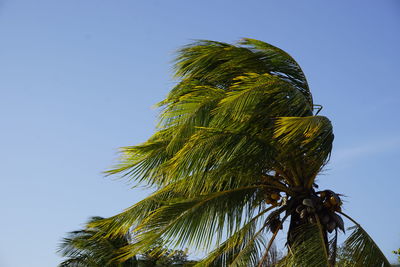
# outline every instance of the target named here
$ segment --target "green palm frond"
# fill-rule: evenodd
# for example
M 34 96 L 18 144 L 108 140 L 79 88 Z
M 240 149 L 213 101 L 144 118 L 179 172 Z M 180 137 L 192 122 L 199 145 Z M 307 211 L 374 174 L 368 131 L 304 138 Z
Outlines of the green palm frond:
M 240 41 L 238 46 L 232 45 L 225 43 L 205 40 L 201 40 L 187 46 L 178 51 L 175 68 L 175 76 L 183 79 L 198 80 L 217 85 L 223 88 L 231 84 L 234 78 L 245 73 L 270 73 L 290 82 L 296 86 L 308 99 L 310 106 L 312 106 L 312 98 L 305 76 L 297 62 L 288 54 L 280 49 L 267 43 L 257 40 L 246 38 Z
M 265 247 L 263 234 L 267 225 L 265 225 L 259 229 L 259 225 L 267 212 L 275 207 L 271 207 L 261 212 L 256 216 L 244 225 L 241 229 L 237 231 L 212 252 L 204 259 L 197 263 L 194 267 L 209 266 L 226 266 L 232 264 L 232 262 L 242 263 L 244 267 L 247 263 L 256 263 L 263 248 Z
M 149 240 L 154 239 L 161 239 L 168 242 L 182 246 L 188 245 L 198 248 L 205 248 L 210 247 L 212 243 L 219 244 L 224 234 L 230 234 L 238 229 L 242 223 L 243 218 L 243 214 L 251 214 L 255 209 L 253 201 L 258 190 L 257 185 L 252 187 L 242 188 L 210 194 L 187 200 L 178 199 L 168 203 L 156 210 L 139 225 L 135 230 L 139 233 L 134 237 L 141 242 L 150 244 Z
M 198 120 L 200 125 L 206 125 L 209 119 L 209 111 L 214 107 L 213 102 L 217 101 L 224 97 L 226 91 L 217 87 L 216 87 L 194 83 L 187 84 L 183 82 L 185 86 L 189 87 L 186 91 L 180 92 L 179 96 L 174 95 L 167 97 L 167 99 L 157 105 L 164 109 L 163 110 L 160 116 L 160 122 L 158 128 L 165 128 L 185 124 L 188 120 L 199 117 Z M 183 86 L 181 83 L 177 86 Z
M 313 102 L 311 92 L 310 92 L 306 78 L 301 68 L 297 62 L 286 52 L 279 48 L 267 43 L 257 40 L 248 38 L 244 38 L 238 43 L 243 45 L 256 53 L 260 53 L 264 54 L 265 60 L 270 67 L 270 71 L 282 79 L 290 82 L 298 88 L 298 90 L 302 92 L 308 100 L 310 106 L 313 106 Z
M 128 208 L 124 211 L 114 216 L 100 220 L 88 223 L 88 228 L 94 228 L 101 229 L 101 233 L 105 233 L 105 237 L 110 238 L 123 237 L 129 232 L 131 228 L 137 226 L 153 212 L 164 205 L 165 202 L 171 201 L 171 199 L 177 199 L 181 197 L 186 197 L 180 192 L 176 192 L 175 187 L 180 186 L 178 182 L 165 187 L 153 193 L 153 194 L 132 206 Z
M 118 260 L 125 260 L 137 254 L 143 253 L 154 247 L 154 244 L 171 247 L 181 246 L 188 246 L 199 249 L 199 248 L 206 249 L 219 245 L 226 237 L 236 232 L 245 221 L 254 211 L 259 209 L 253 201 L 257 198 L 258 186 L 251 187 L 219 192 L 190 199 L 172 199 L 153 211 L 132 230 L 133 243 L 121 249 L 119 255 L 115 258 Z
M 155 134 L 155 136 L 143 144 L 136 146 L 122 148 L 121 152 L 120 163 L 111 170 L 105 172 L 108 175 L 117 174 L 121 174 L 125 177 L 129 177 L 129 179 L 135 181 L 137 184 L 142 183 L 146 183 L 151 186 L 161 184 L 163 177 L 160 166 L 172 157 L 167 151 L 168 139 L 160 134 Z
M 226 96 L 220 101 L 217 108 L 213 112 L 216 118 L 213 118 L 212 125 L 224 125 L 225 120 L 231 120 L 236 125 L 232 126 L 237 130 L 240 125 L 249 121 L 253 123 L 252 128 L 256 125 L 265 128 L 267 123 L 273 118 L 279 116 L 304 116 L 312 114 L 312 108 L 305 97 L 294 87 L 289 83 L 273 75 L 266 73 L 262 74 L 252 73 L 247 73 L 242 76 L 236 77 Z
M 62 267 L 102 267 L 102 265 L 101 265 L 95 261 L 87 258 L 86 256 L 77 256 L 76 258 L 70 259 L 64 261 L 57 266 Z
M 344 248 L 347 254 L 351 256 L 352 262 L 352 266 L 357 267 L 366 266 L 389 267 L 391 266 L 382 252 L 376 244 L 363 228 L 357 225 L 348 229 L 353 231 L 349 238 L 345 242 L 345 246 Z
M 307 188 L 311 188 L 316 176 L 327 162 L 330 156 L 332 148 L 332 144 L 334 137 L 331 123 L 326 117 L 320 116 L 310 116 L 308 117 L 280 117 L 276 119 L 274 132 L 274 136 L 278 142 L 279 148 L 282 152 L 279 161 L 283 164 L 287 164 L 291 165 L 292 174 L 299 179 L 301 185 Z
M 218 102 L 225 94 L 222 89 L 202 86 L 199 86 L 195 88 L 198 92 L 193 92 L 182 97 L 179 101 L 168 106 L 167 107 L 162 114 L 160 120 L 160 127 L 172 130 L 173 128 L 173 136 L 168 145 L 168 151 L 175 153 L 183 146 L 189 137 L 195 133 L 198 127 L 204 127 L 208 126 L 211 119 L 211 112 Z
M 255 174 L 254 166 L 261 161 L 267 161 L 271 157 L 267 155 L 270 153 L 269 144 L 259 137 L 226 130 L 221 130 L 209 128 L 202 128 L 202 130 L 192 136 L 181 150 L 175 154 L 169 163 L 167 170 L 171 177 L 185 177 L 192 174 L 202 174 L 210 170 L 220 169 L 221 172 L 232 173 L 232 169 L 238 164 L 244 167 L 242 172 L 249 172 L 251 169 Z M 257 163 L 253 161 L 257 159 Z M 245 167 L 242 165 L 248 165 Z
M 255 53 L 249 49 L 225 43 L 205 40 L 201 40 L 179 49 L 175 62 L 175 77 L 183 79 L 198 80 L 205 84 L 210 84 L 221 88 L 225 88 L 230 85 L 235 77 L 249 72 L 256 73 L 266 73 L 270 70 L 263 60 L 264 55 L 260 53 Z
M 366 231 L 353 219 L 349 216 L 343 213 L 340 213 L 354 223 L 355 225 L 349 228 L 348 230 L 352 230 L 351 234 L 346 240 L 343 247 L 344 252 L 351 260 L 348 266 L 351 267 L 374 266 L 379 267 L 390 267 L 391 265 L 387 259 L 377 245 Z
M 85 255 L 81 255 L 74 258 L 66 260 L 59 264 L 58 267 L 106 267 L 104 266 L 113 267 L 135 267 L 135 265 L 127 264 L 120 264 L 116 263 L 112 264 L 108 264 L 105 262 L 99 261 L 99 259 L 94 257 L 92 257 Z

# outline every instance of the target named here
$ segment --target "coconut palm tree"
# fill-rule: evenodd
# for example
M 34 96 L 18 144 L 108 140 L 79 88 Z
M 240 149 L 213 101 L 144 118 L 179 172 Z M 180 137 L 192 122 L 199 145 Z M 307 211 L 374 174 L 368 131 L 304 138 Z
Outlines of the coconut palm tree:
M 297 62 L 287 52 L 264 42 L 252 39 L 244 39 L 235 44 L 201 40 L 184 47 L 178 51 L 175 63 L 175 77 L 179 80 L 167 97 L 159 105 L 162 109 L 157 130 L 144 144 L 122 148 L 120 164 L 107 173 L 121 175 L 134 183 L 154 187 L 155 193 L 117 215 L 95 223 L 95 227 L 101 227 L 112 237 L 124 235 L 131 229 L 136 241 L 121 250 L 118 258 L 123 259 L 145 251 L 155 243 L 179 247 L 188 246 L 209 251 L 207 256 L 195 266 L 266 266 L 273 242 L 281 233 L 286 232 L 288 254 L 275 266 L 335 266 L 338 232 L 345 232 L 344 219 L 354 225 L 344 247 L 355 266 L 389 266 L 388 261 L 370 237 L 359 224 L 341 210 L 342 203 L 341 195 L 330 190 L 319 190 L 315 180 L 329 160 L 334 137 L 331 123 L 328 118 L 318 115 L 322 107 L 315 104 L 304 74 Z M 281 230 L 286 222 L 287 231 Z

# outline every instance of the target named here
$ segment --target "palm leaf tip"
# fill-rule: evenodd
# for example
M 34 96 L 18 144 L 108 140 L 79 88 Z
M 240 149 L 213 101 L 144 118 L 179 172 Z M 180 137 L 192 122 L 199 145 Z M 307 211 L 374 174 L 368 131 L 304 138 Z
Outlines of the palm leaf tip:
M 356 225 L 348 229 L 353 231 L 344 244 L 344 252 L 351 260 L 354 264 L 354 266 L 367 266 L 388 267 L 392 266 L 377 245 L 364 229 L 360 225 Z

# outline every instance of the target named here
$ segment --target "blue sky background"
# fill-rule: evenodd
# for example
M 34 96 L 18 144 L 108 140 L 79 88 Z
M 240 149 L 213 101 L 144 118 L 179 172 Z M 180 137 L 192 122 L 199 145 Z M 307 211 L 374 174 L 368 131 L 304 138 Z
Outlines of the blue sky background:
M 0 189 L 0 267 L 34 267 L 55 266 L 61 260 L 55 253 L 59 240 L 69 231 L 79 229 L 90 215 L 111 216 L 146 196 L 146 192 L 141 189 L 130 190 L 124 182 L 102 177 L 102 172 L 116 162 L 117 148 L 142 142 L 153 132 L 157 113 L 151 106 L 162 99 L 175 83 L 171 78 L 171 62 L 174 50 L 194 39 L 209 39 L 232 42 L 244 37 L 260 39 L 280 47 L 288 52 L 300 63 L 308 78 L 315 102 L 324 106 L 322 114 L 332 119 L 336 136 L 332 160 L 326 171 L 320 178 L 321 188 L 329 188 L 347 195 L 345 209 L 365 227 L 387 255 L 393 260 L 390 251 L 400 247 L 399 177 L 400 153 L 399 82 L 400 2 L 396 0 L 285 1 L 255 0 L 242 1 L 226 0 L 191 1 L 183 0 L 155 1 L 51 0 L 1 0 L 0 5 L 0 164 L 1 168 Z

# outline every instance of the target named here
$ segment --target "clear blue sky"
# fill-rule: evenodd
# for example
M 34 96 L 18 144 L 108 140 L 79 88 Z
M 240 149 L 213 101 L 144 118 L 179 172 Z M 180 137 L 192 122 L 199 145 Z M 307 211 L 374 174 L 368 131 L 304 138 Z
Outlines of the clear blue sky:
M 399 68 L 400 56 L 400 2 L 396 0 L 285 1 L 255 0 L 242 1 L 224 0 L 190 1 L 184 0 L 154 1 L 121 0 L 117 1 L 93 0 L 1 0 L 0 5 L 0 162 L 1 166 L 0 207 L 0 267 L 54 267 L 61 260 L 55 253 L 59 240 L 69 231 L 79 229 L 90 215 L 111 216 L 146 196 L 146 192 L 140 189 L 132 190 L 123 182 L 103 177 L 101 172 L 115 163 L 117 148 L 142 142 L 153 132 L 157 113 L 151 106 L 164 97 L 174 83 L 171 77 L 171 62 L 174 50 L 194 39 L 209 39 L 230 42 L 246 37 L 263 40 L 285 49 L 301 64 L 308 78 L 316 103 L 324 106 L 322 113 L 332 120 L 336 136 L 331 164 L 320 179 L 322 186 L 346 194 L 345 211 L 353 215 L 371 234 L 387 255 L 400 246 L 399 203 L 400 176 L 397 169 L 400 163 Z

